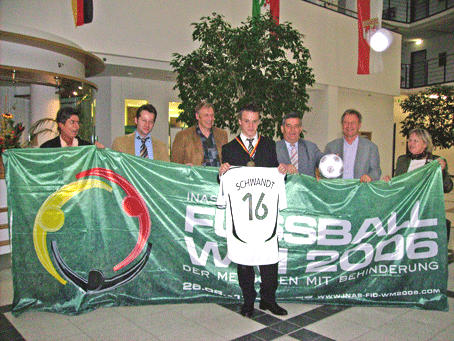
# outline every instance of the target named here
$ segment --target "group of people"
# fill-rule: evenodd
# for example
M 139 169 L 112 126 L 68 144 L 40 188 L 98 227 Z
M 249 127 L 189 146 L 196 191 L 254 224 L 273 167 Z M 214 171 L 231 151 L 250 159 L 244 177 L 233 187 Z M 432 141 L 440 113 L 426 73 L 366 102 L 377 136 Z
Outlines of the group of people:
M 358 111 L 351 109 L 344 112 L 341 119 L 342 128 L 344 136 L 327 144 L 324 153 L 312 142 L 301 138 L 302 128 L 301 118 L 295 113 L 291 112 L 284 116 L 281 127 L 283 139 L 277 143 L 260 135 L 260 145 L 257 132 L 260 121 L 260 110 L 252 104 L 240 112 L 239 121 L 241 132 L 240 137 L 248 136 L 243 140 L 238 138 L 228 143 L 227 132 L 214 126 L 215 114 L 213 105 L 207 102 L 201 102 L 195 109 L 197 124 L 176 134 L 169 159 L 166 144 L 151 135 L 158 114 L 153 104 L 145 104 L 138 108 L 135 119 L 136 132 L 115 138 L 112 146 L 112 150 L 162 161 L 169 161 L 187 165 L 220 167 L 224 172 L 226 164 L 231 163 L 231 158 L 239 159 L 241 163 L 252 161 L 248 157 L 248 148 L 252 146 L 255 158 L 254 165 L 260 167 L 277 167 L 289 174 L 303 174 L 315 177 L 320 160 L 326 154 L 337 154 L 343 159 L 344 165 L 343 179 L 359 179 L 363 182 L 378 181 L 381 175 L 379 152 L 377 146 L 367 139 L 358 135 L 361 127 L 362 116 Z M 92 144 L 78 137 L 80 126 L 80 111 L 71 107 L 63 107 L 58 111 L 56 119 L 60 135 L 40 145 L 44 148 L 91 145 Z M 256 113 L 243 118 L 243 112 Z M 94 142 L 100 148 L 105 148 L 100 142 Z M 273 154 L 268 150 L 275 148 Z M 244 141 L 241 146 L 237 141 Z M 252 141 L 247 140 L 252 135 Z M 442 163 L 444 169 L 446 162 Z
M 254 104 L 247 105 L 239 113 L 238 120 L 241 132 L 236 138 L 229 142 L 227 132 L 214 126 L 215 112 L 212 104 L 202 101 L 195 109 L 196 125 L 177 133 L 172 146 L 170 160 L 167 150 L 166 144 L 150 135 L 157 118 L 157 110 L 148 103 L 138 108 L 135 119 L 137 130 L 131 134 L 115 138 L 111 149 L 141 157 L 195 166 L 207 166 L 218 167 L 220 177 L 234 166 L 276 167 L 281 174 L 303 174 L 318 178 L 317 169 L 321 158 L 326 154 L 336 154 L 342 158 L 344 164 L 343 179 L 358 179 L 362 182 L 379 181 L 381 174 L 379 153 L 377 146 L 369 140 L 360 136 L 362 116 L 357 110 L 351 109 L 345 111 L 341 118 L 343 136 L 327 144 L 323 154 L 316 144 L 301 138 L 302 128 L 301 118 L 295 113 L 289 113 L 283 117 L 281 128 L 283 139 L 278 142 L 257 133 L 260 122 L 260 109 Z M 243 304 L 241 310 L 243 316 L 252 317 L 256 298 L 254 265 L 259 267 L 261 277 L 260 292 L 260 309 L 270 311 L 276 315 L 287 315 L 287 311 L 276 303 L 276 292 L 278 285 L 278 263 L 272 264 L 237 264 L 238 281 L 243 293 Z M 408 153 L 399 157 L 396 166 L 396 176 L 408 172 L 434 160 L 438 160 L 442 168 L 444 193 L 452 191 L 453 183 L 448 171 L 446 160 L 432 154 L 433 148 L 430 135 L 423 129 L 415 129 L 409 134 L 408 145 Z M 59 136 L 45 143 L 40 147 L 54 147 L 77 146 L 91 144 L 78 137 L 80 111 L 70 108 L 61 108 L 57 114 Z M 388 182 L 391 178 L 387 176 L 383 179 Z M 104 148 L 102 144 L 97 143 L 98 148 Z

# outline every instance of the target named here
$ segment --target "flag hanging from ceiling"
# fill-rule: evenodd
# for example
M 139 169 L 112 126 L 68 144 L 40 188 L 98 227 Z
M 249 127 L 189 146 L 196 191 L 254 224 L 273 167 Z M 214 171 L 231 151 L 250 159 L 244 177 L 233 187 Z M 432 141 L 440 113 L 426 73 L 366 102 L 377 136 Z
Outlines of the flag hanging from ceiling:
M 367 40 L 367 36 L 373 28 L 377 28 L 381 27 L 383 2 L 379 0 L 357 0 L 358 24 L 358 65 L 357 74 L 367 75 L 371 73 L 376 73 L 382 71 L 383 67 L 382 57 L 380 53 L 371 49 Z
M 253 0 L 253 7 L 252 14 L 253 18 L 257 18 L 260 17 L 261 13 L 261 9 L 264 8 L 270 11 L 277 25 L 279 24 L 279 16 L 280 4 L 280 0 Z
M 76 27 L 87 23 L 91 23 L 93 19 L 93 0 L 71 0 L 72 2 L 72 8 L 73 12 L 74 20 Z

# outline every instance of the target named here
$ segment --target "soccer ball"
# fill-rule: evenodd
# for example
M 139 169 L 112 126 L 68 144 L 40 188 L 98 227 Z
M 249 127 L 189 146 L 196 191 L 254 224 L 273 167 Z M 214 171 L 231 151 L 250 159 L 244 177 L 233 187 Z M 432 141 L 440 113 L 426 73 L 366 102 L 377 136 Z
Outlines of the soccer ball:
M 324 156 L 323 156 L 321 160 L 320 159 L 319 169 L 322 175 L 326 178 L 336 178 L 340 176 L 343 172 L 343 163 L 342 159 L 338 156 L 334 154 L 328 154 Z

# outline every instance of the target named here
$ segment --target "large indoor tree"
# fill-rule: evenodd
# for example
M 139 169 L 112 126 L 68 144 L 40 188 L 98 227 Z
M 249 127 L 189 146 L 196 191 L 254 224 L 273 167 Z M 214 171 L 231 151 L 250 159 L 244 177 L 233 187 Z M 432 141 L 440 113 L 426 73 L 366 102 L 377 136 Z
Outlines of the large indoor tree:
M 199 48 L 186 55 L 175 53 L 171 64 L 177 74 L 176 88 L 182 101 L 179 107 L 182 111 L 178 119 L 190 126 L 195 124 L 194 108 L 202 99 L 214 104 L 216 112 L 216 126 L 235 132 L 239 129 L 237 114 L 246 103 L 254 102 L 261 107 L 262 115 L 259 130 L 261 134 L 272 137 L 276 134 L 280 135 L 280 126 L 283 115 L 294 110 L 301 118 L 309 109 L 306 87 L 315 84 L 314 76 L 308 64 L 310 57 L 309 50 L 303 46 L 303 35 L 293 28 L 289 22 L 277 25 L 269 13 L 256 18 L 249 18 L 240 27 L 232 27 L 222 16 L 213 12 L 212 16 L 202 17 L 200 22 L 194 23 L 193 40 L 200 42 Z
M 429 88 L 417 94 L 413 94 L 401 102 L 401 108 L 407 115 L 402 122 L 402 127 L 401 132 L 403 136 L 408 137 L 409 132 L 415 128 L 424 128 L 431 134 L 434 146 L 443 149 L 448 149 L 454 145 L 454 86 L 442 86 L 438 85 Z

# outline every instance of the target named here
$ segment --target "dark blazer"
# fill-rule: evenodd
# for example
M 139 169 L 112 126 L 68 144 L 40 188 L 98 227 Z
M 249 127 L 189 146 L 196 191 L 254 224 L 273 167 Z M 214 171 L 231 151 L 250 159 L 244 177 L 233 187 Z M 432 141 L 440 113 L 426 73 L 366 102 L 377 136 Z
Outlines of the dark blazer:
M 255 167 L 278 167 L 279 165 L 277 158 L 276 149 L 276 145 L 274 141 L 262 135 L 258 144 L 254 157 Z M 249 155 L 235 138 L 233 140 L 226 144 L 222 147 L 222 163 L 228 163 L 233 166 L 246 166 L 250 159 Z M 237 137 L 241 140 L 240 136 Z
M 303 139 L 299 139 L 298 144 L 298 173 L 314 177 L 316 176 L 316 170 L 318 166 L 320 161 L 324 154 L 321 152 L 315 143 Z M 285 140 L 281 140 L 276 143 L 276 147 L 278 162 L 283 163 L 287 165 L 291 164 L 291 160 Z
M 43 143 L 40 147 L 41 148 L 57 148 L 62 147 L 61 144 L 60 135 L 58 135 L 58 136 L 54 138 Z M 76 138 L 78 141 L 78 145 L 80 146 L 91 145 L 93 144 L 89 142 L 84 140 L 77 136 Z
M 407 173 L 411 161 L 411 157 L 407 154 L 398 157 L 396 164 L 395 176 Z M 453 188 L 453 182 L 449 174 L 448 169 L 448 165 L 446 162 L 446 166 L 442 172 L 443 182 L 443 187 L 444 193 L 449 193 Z M 441 157 L 436 155 L 435 155 L 428 153 L 426 160 L 426 164 L 437 159 Z

